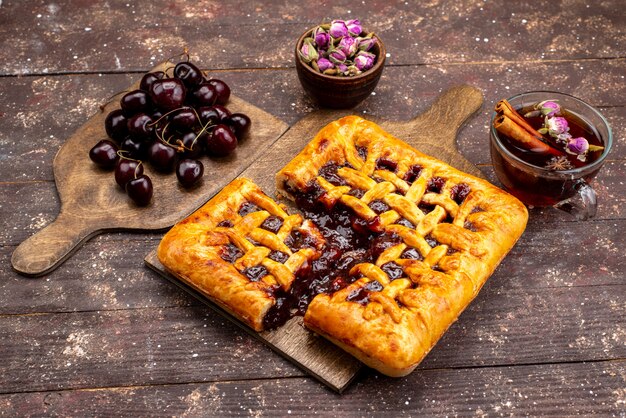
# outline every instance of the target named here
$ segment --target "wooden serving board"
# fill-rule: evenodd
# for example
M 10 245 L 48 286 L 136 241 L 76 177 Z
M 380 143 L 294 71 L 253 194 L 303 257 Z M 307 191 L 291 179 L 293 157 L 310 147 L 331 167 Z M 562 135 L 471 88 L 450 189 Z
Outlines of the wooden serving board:
M 107 137 L 104 127 L 104 120 L 110 111 L 119 107 L 119 102 L 122 92 L 108 103 L 103 110 L 92 117 L 67 140 L 55 157 L 53 164 L 54 177 L 61 205 L 60 213 L 53 222 L 20 244 L 13 253 L 11 262 L 15 270 L 26 276 L 40 276 L 53 270 L 78 249 L 80 245 L 90 238 L 105 231 L 128 230 L 149 231 L 166 229 L 198 208 L 254 161 L 258 159 L 263 151 L 287 129 L 288 125 L 266 112 L 232 95 L 227 107 L 233 112 L 241 112 L 247 114 L 253 122 L 251 132 L 246 140 L 242 141 L 234 154 L 222 159 L 202 159 L 205 170 L 202 182 L 190 191 L 179 186 L 175 173 L 159 174 L 146 163 L 144 171 L 151 177 L 154 187 L 154 195 L 151 203 L 146 207 L 137 207 L 114 180 L 113 172 L 100 169 L 89 160 L 88 152 L 98 141 Z M 174 65 L 166 62 L 155 67 L 150 71 L 162 71 Z M 139 80 L 128 91 L 138 88 Z
M 356 359 L 331 343 L 303 328 L 301 317 L 295 317 L 281 327 L 274 330 L 257 333 L 203 296 L 200 292 L 167 272 L 158 260 L 155 249 L 145 259 L 146 264 L 155 271 L 218 312 L 323 383 L 337 392 L 342 392 L 354 378 L 362 366 Z M 456 150 L 456 136 L 459 129 L 466 120 L 479 109 L 483 101 L 481 91 L 469 86 L 460 86 L 451 89 L 440 95 L 427 111 L 408 121 L 386 121 L 375 118 L 369 118 L 381 125 L 384 129 L 418 149 L 472 175 L 483 177 L 482 173 Z M 240 176 L 251 179 L 269 195 L 276 198 L 274 177 L 277 171 L 297 155 L 321 128 L 331 121 L 351 113 L 347 111 L 318 110 L 309 114 L 294 125 L 255 160 Z M 282 203 L 288 206 L 291 213 L 298 212 L 292 203 L 283 199 Z

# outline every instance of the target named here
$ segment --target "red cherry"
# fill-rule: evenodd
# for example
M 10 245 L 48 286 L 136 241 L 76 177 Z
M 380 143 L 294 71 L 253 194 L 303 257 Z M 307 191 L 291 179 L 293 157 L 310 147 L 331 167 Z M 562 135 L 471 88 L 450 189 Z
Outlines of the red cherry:
M 115 169 L 115 179 L 117 183 L 120 187 L 125 188 L 126 185 L 130 180 L 143 174 L 143 164 L 139 161 L 129 159 L 125 158 L 121 158 L 118 162 Z
M 138 177 L 131 180 L 127 183 L 125 188 L 128 195 L 138 206 L 145 206 L 150 203 L 153 193 L 153 186 L 150 178 L 146 175 L 142 175 Z
M 237 146 L 237 139 L 229 127 L 223 124 L 218 124 L 213 130 L 206 143 L 207 152 L 210 156 L 221 157 L 227 156 L 233 152 Z
M 187 188 L 191 187 L 197 183 L 203 176 L 204 168 L 202 162 L 198 160 L 188 159 L 184 159 L 179 161 L 176 168 L 176 173 L 178 180 L 182 186 Z
M 90 159 L 99 166 L 108 169 L 113 168 L 116 164 L 119 157 L 117 153 L 118 149 L 117 145 L 111 141 L 107 140 L 101 140 L 90 150 L 89 155 Z
M 231 92 L 229 86 L 224 82 L 220 80 L 216 79 L 212 79 L 207 82 L 214 87 L 217 93 L 217 98 L 216 103 L 222 105 L 226 104 L 228 102 Z
M 168 111 L 173 110 L 182 106 L 185 100 L 186 94 L 186 90 L 185 86 L 181 80 L 176 78 L 168 78 L 154 81 L 150 88 L 150 96 L 154 104 L 160 109 L 164 111 Z

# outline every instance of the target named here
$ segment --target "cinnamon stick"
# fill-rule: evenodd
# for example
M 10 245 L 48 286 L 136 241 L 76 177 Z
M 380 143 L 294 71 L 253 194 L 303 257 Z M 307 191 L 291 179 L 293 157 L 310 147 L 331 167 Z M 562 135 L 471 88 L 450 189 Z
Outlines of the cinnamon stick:
M 495 109 L 498 115 L 493 124 L 495 129 L 512 139 L 516 141 L 519 146 L 534 152 L 545 154 L 550 154 L 556 156 L 561 156 L 565 153 L 545 142 L 545 138 L 524 119 L 510 104 L 507 100 L 501 100 L 496 104 Z
M 505 114 L 495 117 L 493 124 L 494 128 L 499 132 L 516 141 L 519 146 L 533 152 L 544 154 L 550 154 L 556 156 L 564 155 L 563 153 L 540 140 L 533 135 Z
M 510 104 L 507 100 L 501 100 L 496 104 L 495 109 L 496 113 L 505 115 L 517 124 L 522 127 L 527 131 L 538 139 L 543 139 L 543 135 L 536 130 L 526 121 L 524 117 L 519 114 Z

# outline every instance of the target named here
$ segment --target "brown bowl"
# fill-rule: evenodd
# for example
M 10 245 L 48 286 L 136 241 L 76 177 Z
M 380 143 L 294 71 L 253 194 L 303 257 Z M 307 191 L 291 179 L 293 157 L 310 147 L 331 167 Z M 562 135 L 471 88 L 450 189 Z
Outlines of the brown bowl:
M 311 36 L 314 27 L 304 32 L 298 40 L 295 49 L 295 60 L 298 77 L 306 93 L 321 106 L 333 108 L 352 108 L 368 97 L 377 85 L 384 67 L 386 56 L 386 51 L 382 40 L 377 36 L 378 42 L 371 50 L 377 57 L 375 64 L 372 68 L 358 75 L 350 77 L 343 77 L 321 74 L 306 63 L 302 61 L 298 53 L 302 46 L 305 38 Z

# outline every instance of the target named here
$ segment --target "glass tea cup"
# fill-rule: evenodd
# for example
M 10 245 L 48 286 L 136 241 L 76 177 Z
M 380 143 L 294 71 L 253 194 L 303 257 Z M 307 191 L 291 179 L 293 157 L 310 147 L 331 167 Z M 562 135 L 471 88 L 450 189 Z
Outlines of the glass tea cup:
M 606 119 L 593 107 L 583 101 L 568 94 L 546 91 L 534 91 L 513 96 L 507 100 L 515 110 L 519 110 L 546 100 L 554 100 L 571 115 L 590 127 L 600 139 L 604 148 L 599 157 L 585 165 L 571 169 L 558 171 L 532 164 L 524 160 L 504 144 L 499 132 L 492 126 L 497 115 L 494 111 L 490 125 L 490 151 L 495 173 L 506 190 L 528 205 L 541 207 L 552 206 L 570 213 L 582 220 L 595 217 L 597 206 L 596 192 L 589 183 L 599 171 L 611 149 L 613 141 L 611 129 Z

